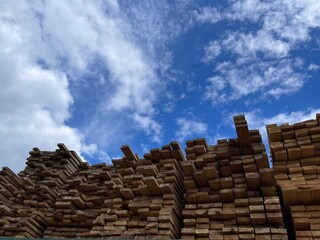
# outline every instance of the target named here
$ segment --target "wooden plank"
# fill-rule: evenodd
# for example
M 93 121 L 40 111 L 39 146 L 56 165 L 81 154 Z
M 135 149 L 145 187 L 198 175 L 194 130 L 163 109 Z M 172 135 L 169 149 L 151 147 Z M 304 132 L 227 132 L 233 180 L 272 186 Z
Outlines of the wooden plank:
M 121 150 L 125 156 L 128 160 L 133 160 L 137 161 L 138 159 L 138 158 L 133 152 L 130 147 L 131 146 L 126 145 L 122 145 L 124 146 L 121 146 Z
M 261 180 L 261 185 L 264 186 L 275 186 L 276 182 L 275 181 L 275 176 L 274 169 L 270 168 L 262 168 L 264 169 L 260 169 L 259 172 Z
M 245 176 L 247 181 L 247 185 L 249 190 L 259 190 L 261 186 L 260 177 L 259 173 L 254 172 L 250 173 L 252 172 L 248 173 L 246 173 Z

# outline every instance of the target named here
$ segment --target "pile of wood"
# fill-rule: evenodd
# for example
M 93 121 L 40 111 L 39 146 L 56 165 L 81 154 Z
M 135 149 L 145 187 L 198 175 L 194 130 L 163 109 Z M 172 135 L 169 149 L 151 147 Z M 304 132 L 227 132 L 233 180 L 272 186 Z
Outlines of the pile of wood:
M 286 124 L 279 126 L 275 124 L 268 125 L 267 129 L 274 168 L 269 167 L 268 158 L 258 130 L 249 130 L 244 116 L 233 117 L 238 138 L 218 140 L 216 145 L 209 146 L 204 138 L 186 141 L 185 156 L 177 142 L 173 142 L 160 148 L 154 149 L 140 158 L 126 145 L 121 147 L 123 158 L 112 160 L 112 165 L 100 164 L 91 165 L 82 161 L 75 152 L 69 150 L 62 144 L 58 144 L 58 150 L 51 152 L 33 148 L 27 162 L 27 167 L 17 175 L 5 166 L 0 173 L 0 237 L 56 238 L 100 238 L 117 237 L 135 239 L 141 238 L 156 239 L 219 239 L 223 240 L 258 239 L 288 239 L 287 231 L 284 226 L 284 219 L 289 233 L 294 232 L 297 239 L 319 239 L 320 223 L 320 115 L 315 119 L 292 125 Z
M 320 207 L 319 205 L 313 206 L 315 205 L 307 206 L 299 205 L 301 206 L 291 206 L 290 208 L 290 212 L 294 229 L 295 233 L 295 237 L 297 240 L 301 239 L 302 240 L 307 240 L 320 239 Z
M 55 205 L 56 199 L 63 186 L 66 182 L 67 177 L 71 175 L 77 169 L 77 165 L 82 162 L 75 152 L 68 150 L 63 144 L 59 144 L 56 152 L 52 152 L 40 151 L 37 147 L 30 152 L 30 156 L 28 159 L 27 166 L 24 171 L 20 172 L 18 176 L 6 167 L 0 173 L 0 210 L 1 214 L 0 225 L 0 236 L 9 236 L 34 238 L 43 236 L 43 232 L 49 224 L 44 214 L 54 209 Z
M 144 159 L 140 159 L 134 154 L 128 146 L 123 146 L 122 150 L 125 155 L 124 159 L 113 160 L 113 167 L 109 172 L 111 179 L 103 183 L 109 188 L 105 193 L 109 195 L 104 197 L 103 207 L 100 212 L 93 224 L 92 230 L 90 233 L 91 237 L 116 237 L 162 239 L 170 239 L 179 238 L 180 234 L 182 201 L 183 193 L 182 185 L 183 181 L 179 161 L 184 160 L 179 144 L 174 142 L 159 149 L 152 149 L 150 153 L 144 155 Z
M 183 195 L 183 178 L 180 164 L 185 158 L 178 143 L 173 142 L 159 149 L 153 149 L 140 160 L 127 145 L 121 148 L 125 156 L 121 159 L 113 159 L 113 165 L 100 164 L 90 165 L 82 161 L 73 151 L 69 151 L 62 143 L 58 145 L 59 149 L 54 152 L 41 151 L 35 147 L 30 153 L 26 169 L 17 175 L 7 168 L 3 168 L 0 174 L 0 236 L 23 237 L 65 238 L 86 237 L 114 237 L 171 239 L 180 237 L 182 221 Z
M 100 213 L 99 207 L 103 202 L 102 196 L 96 194 L 100 189 L 98 188 L 106 188 L 105 181 L 110 180 L 109 174 L 104 174 L 107 171 L 106 166 L 100 165 L 95 165 L 91 166 L 86 163 L 80 163 L 76 171 L 71 175 L 67 179 L 56 199 L 54 206 L 50 211 L 46 213 L 46 218 L 49 224 L 49 225 L 44 232 L 44 238 L 75 237 L 89 237 L 92 228 L 92 224 Z
M 186 203 L 182 213 L 184 226 L 181 231 L 182 239 L 258 239 L 286 239 L 287 235 L 283 220 L 279 199 L 276 189 L 274 171 L 269 167 L 268 160 L 259 132 L 255 130 L 249 131 L 244 116 L 234 117 L 238 139 L 220 140 L 217 145 L 208 146 L 205 139 L 196 139 L 192 141 L 188 141 L 186 150 L 188 161 L 180 162 L 184 176 L 185 198 Z
M 320 116 L 318 114 L 315 120 L 310 120 L 294 124 L 293 125 L 285 124 L 279 126 L 275 124 L 268 125 L 267 130 L 275 175 L 276 180 L 287 219 L 289 223 L 296 220 L 290 218 L 290 207 L 293 206 L 293 211 L 298 211 L 320 203 L 320 126 L 319 122 Z M 294 228 L 298 227 L 298 231 L 300 231 L 300 225 L 294 224 Z M 308 234 L 313 236 L 311 232 Z M 302 229 L 306 231 L 308 229 Z M 313 230 L 309 228 L 308 230 Z
M 320 173 L 320 127 L 316 120 L 306 122 L 292 125 L 280 125 L 282 126 L 270 125 L 267 127 L 269 136 L 270 146 L 277 183 L 282 190 L 285 209 L 288 210 L 291 205 L 310 204 L 315 204 L 320 202 L 320 181 L 318 177 Z

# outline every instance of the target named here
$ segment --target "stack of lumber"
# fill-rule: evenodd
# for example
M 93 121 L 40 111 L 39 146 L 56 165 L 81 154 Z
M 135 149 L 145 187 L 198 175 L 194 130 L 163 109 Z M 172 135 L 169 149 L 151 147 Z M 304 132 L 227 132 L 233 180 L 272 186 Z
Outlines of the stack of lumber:
M 276 176 L 276 180 L 282 195 L 284 207 L 287 213 L 291 205 L 307 205 L 318 204 L 320 200 L 320 126 L 318 120 L 308 120 L 308 121 L 297 123 L 292 125 L 286 124 L 279 126 L 275 124 L 268 125 L 267 128 L 271 153 Z
M 50 223 L 44 232 L 44 238 L 79 237 L 90 237 L 90 232 L 92 228 L 92 225 L 96 218 L 100 213 L 100 209 L 103 202 L 102 195 L 96 193 L 103 191 L 107 191 L 107 185 L 103 183 L 111 178 L 110 177 L 106 164 L 93 165 L 91 166 L 87 163 L 83 162 L 78 165 L 78 169 L 66 179 L 66 182 L 63 186 L 57 197 L 53 208 L 48 212 L 46 212 L 46 220 Z
M 276 180 L 288 223 L 294 223 L 294 219 L 290 219 L 290 207 L 295 205 L 294 210 L 299 210 L 299 205 L 303 209 L 309 206 L 320 204 L 320 126 L 319 122 L 320 116 L 319 114 L 315 120 L 308 120 L 291 125 L 285 124 L 279 126 L 275 124 L 271 124 L 267 126 L 267 130 L 275 175 Z M 309 227 L 308 231 L 313 231 Z M 312 232 L 307 233 L 312 236 Z
M 238 139 L 220 140 L 217 145 L 209 146 L 204 139 L 198 139 L 187 141 L 186 151 L 188 160 L 180 163 L 184 174 L 185 199 L 185 206 L 182 212 L 184 225 L 181 231 L 182 239 L 287 239 L 287 234 L 284 226 L 280 203 L 277 195 L 273 168 L 269 168 L 268 159 L 259 132 L 255 130 L 249 131 L 246 120 L 243 116 L 234 117 Z
M 50 220 L 50 225 L 44 232 L 44 237 L 48 238 L 73 237 L 112 237 L 172 239 L 180 237 L 180 228 L 182 224 L 183 184 L 182 173 L 179 162 L 185 160 L 178 142 L 174 142 L 159 149 L 153 149 L 141 159 L 133 153 L 128 145 L 121 148 L 125 156 L 121 159 L 112 160 L 113 165 L 109 166 L 102 164 L 90 165 L 86 163 L 82 163 L 78 166 L 78 170 L 68 177 L 55 203 L 54 209 L 46 214 L 46 218 Z
M 7 167 L 3 167 L 3 168 L 0 172 L 0 217 L 1 215 L 0 222 L 0 236 L 14 236 L 17 231 L 15 223 L 20 219 L 13 219 L 12 216 L 17 215 L 14 208 L 13 201 L 11 200 L 14 196 L 14 192 L 17 191 L 23 187 L 23 183 L 20 178 Z
M 160 149 L 153 149 L 148 153 L 144 155 L 144 159 L 136 159 L 135 173 L 131 175 L 126 175 L 124 185 L 122 191 L 133 189 L 132 190 L 133 195 L 129 197 L 123 196 L 122 198 L 127 201 L 127 207 L 130 213 L 127 223 L 127 230 L 124 235 L 136 238 L 150 238 L 167 239 L 180 238 L 180 228 L 182 224 L 182 219 L 181 214 L 183 205 L 183 177 L 179 162 L 184 161 L 185 159 L 178 142 L 172 142 L 168 145 L 164 146 Z M 126 145 L 122 147 L 126 159 L 133 158 L 131 150 Z M 116 168 L 120 170 L 122 166 L 117 166 Z
M 318 205 L 314 206 L 316 205 L 306 206 L 301 205 L 299 206 L 291 206 L 290 208 L 290 212 L 292 220 L 295 235 L 295 239 L 307 240 L 320 239 L 320 206 Z
M 269 142 L 274 168 L 269 167 L 268 158 L 258 130 L 250 130 L 243 115 L 234 117 L 237 138 L 218 140 L 216 145 L 209 146 L 204 138 L 186 141 L 186 157 L 176 141 L 159 148 L 152 149 L 140 159 L 127 144 L 121 147 L 124 157 L 112 160 L 112 165 L 100 164 L 91 165 L 82 161 L 76 153 L 68 150 L 64 144 L 58 144 L 58 149 L 51 152 L 33 148 L 28 159 L 26 168 L 17 175 L 5 166 L 0 172 L 0 237 L 56 238 L 107 238 L 111 237 L 136 239 L 140 238 L 155 239 L 219 239 L 223 240 L 252 239 L 288 239 L 287 231 L 284 227 L 283 211 L 289 234 L 294 232 L 296 239 L 320 239 L 320 209 L 320 113 L 315 119 L 291 125 L 287 124 L 280 125 L 272 124 L 267 126 Z
M 48 212 L 54 207 L 56 198 L 62 187 L 66 182 L 67 177 L 76 171 L 78 165 L 81 161 L 74 151 L 69 151 L 63 144 L 58 144 L 59 149 L 54 152 L 41 151 L 36 147 L 30 153 L 25 170 L 19 173 L 19 177 L 7 168 L 3 168 L 0 174 L 1 199 L 0 206 L 1 217 L 0 224 L 0 236 L 28 237 L 33 238 L 43 236 L 43 232 L 49 223 L 47 221 L 44 213 Z

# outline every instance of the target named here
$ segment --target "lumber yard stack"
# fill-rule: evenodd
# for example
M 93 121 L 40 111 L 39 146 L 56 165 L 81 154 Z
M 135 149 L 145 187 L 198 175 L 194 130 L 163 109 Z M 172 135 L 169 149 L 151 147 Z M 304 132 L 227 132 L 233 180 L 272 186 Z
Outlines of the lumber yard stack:
M 91 165 L 82 161 L 74 151 L 70 151 L 64 144 L 59 144 L 55 151 L 43 151 L 34 147 L 28 159 L 26 168 L 17 175 L 5 166 L 0 172 L 0 237 L 55 238 L 90 238 L 165 239 L 216 239 L 220 240 L 281 239 L 319 239 L 320 227 L 320 114 L 315 119 L 290 125 L 286 124 L 279 126 L 273 124 L 266 126 L 274 168 L 270 168 L 267 154 L 258 130 L 249 130 L 245 117 L 243 115 L 234 117 L 237 138 L 218 140 L 216 145 L 209 145 L 203 137 L 186 142 L 185 155 L 178 143 L 173 141 L 168 145 L 153 149 L 141 158 L 126 145 L 121 147 L 124 156 L 120 159 L 113 159 L 111 166 L 104 163 Z
M 316 119 L 304 121 L 292 125 L 286 124 L 280 125 L 272 124 L 267 126 L 267 130 L 277 185 L 279 189 L 286 220 L 290 229 L 294 229 L 296 239 L 319 239 L 319 232 L 320 228 L 317 224 L 319 213 L 318 209 L 320 201 L 320 132 L 320 115 L 317 114 Z
M 4 167 L 0 174 L 0 210 L 1 214 L 0 223 L 0 236 L 13 237 L 23 237 L 34 238 L 43 236 L 43 232 L 49 224 L 45 216 L 46 213 L 52 210 L 55 206 L 56 199 L 63 186 L 66 182 L 67 177 L 76 171 L 78 164 L 82 161 L 75 152 L 69 150 L 62 144 L 58 144 L 59 149 L 54 152 L 40 151 L 37 147 L 32 150 L 25 169 L 17 175 L 9 169 Z
M 125 156 L 124 158 L 113 160 L 113 168 L 109 170 L 110 180 L 104 182 L 107 188 L 103 191 L 106 196 L 100 195 L 104 200 L 101 206 L 96 207 L 101 211 L 95 220 L 90 234 L 91 237 L 113 237 L 161 239 L 172 239 L 180 237 L 181 216 L 183 189 L 183 180 L 179 162 L 184 158 L 178 143 L 173 142 L 160 149 L 152 149 L 151 152 L 144 155 L 144 159 L 139 159 L 128 146 L 122 146 L 122 150 Z
M 124 154 L 124 158 L 112 160 L 113 165 L 99 164 L 91 165 L 82 161 L 74 152 L 70 151 L 62 144 L 58 145 L 59 149 L 54 152 L 43 152 L 36 148 L 31 151 L 28 160 L 26 169 L 17 175 L 7 168 L 3 168 L 0 174 L 1 197 L 0 208 L 0 236 L 39 238 L 77 238 L 81 237 L 100 238 L 112 237 L 173 239 L 180 238 L 182 219 L 183 195 L 183 178 L 180 164 L 185 158 L 178 143 L 172 141 L 171 144 L 164 146 L 160 149 L 153 149 L 141 159 L 126 145 L 121 148 Z
M 49 224 L 44 232 L 43 237 L 46 238 L 77 237 L 89 237 L 93 222 L 101 211 L 98 209 L 103 201 L 101 197 L 97 194 L 102 187 L 101 191 L 105 188 L 104 181 L 111 178 L 104 165 L 93 165 L 91 166 L 85 162 L 83 162 L 78 165 L 78 169 L 72 175 L 68 177 L 57 197 L 54 206 L 45 216 Z
M 269 167 L 268 159 L 259 132 L 255 130 L 249 130 L 244 116 L 236 116 L 234 120 L 238 139 L 220 140 L 217 145 L 209 146 L 204 139 L 197 139 L 187 142 L 186 155 L 189 161 L 181 162 L 184 177 L 185 197 L 185 206 L 182 212 L 183 218 L 182 239 L 219 239 L 223 240 L 252 239 L 287 239 L 287 233 L 284 227 L 283 218 L 279 199 L 276 189 L 274 170 Z
M 320 239 L 320 206 L 318 205 L 312 205 L 308 206 L 301 205 L 297 206 L 291 206 L 290 209 L 291 216 L 293 225 L 295 232 L 295 237 L 296 239 L 307 240 Z

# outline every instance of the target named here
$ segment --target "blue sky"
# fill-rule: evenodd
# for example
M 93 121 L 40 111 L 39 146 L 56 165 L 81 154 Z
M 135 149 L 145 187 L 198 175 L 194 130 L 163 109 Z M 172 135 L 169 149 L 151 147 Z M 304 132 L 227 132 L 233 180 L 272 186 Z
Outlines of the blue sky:
M 200 1 L 190 0 L 168 1 L 132 1 L 128 0 L 90 1 L 25 1 L 17 2 L 8 0 L 0 2 L 1 11 L 0 16 L 0 127 L 2 163 L 17 171 L 22 170 L 29 151 L 35 146 L 43 150 L 54 150 L 57 142 L 63 142 L 91 163 L 108 162 L 113 158 L 121 157 L 120 145 L 128 144 L 141 156 L 152 148 L 159 147 L 177 139 L 184 148 L 185 141 L 198 137 L 205 137 L 210 144 L 215 144 L 217 139 L 236 137 L 231 116 L 245 113 L 251 129 L 259 129 L 265 141 L 265 125 L 272 123 L 291 123 L 314 118 L 320 111 L 319 81 L 320 59 L 320 2 L 316 0 L 292 0 L 266 1 L 253 0 L 233 1 Z

